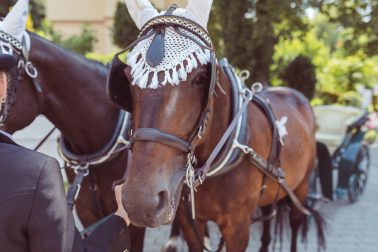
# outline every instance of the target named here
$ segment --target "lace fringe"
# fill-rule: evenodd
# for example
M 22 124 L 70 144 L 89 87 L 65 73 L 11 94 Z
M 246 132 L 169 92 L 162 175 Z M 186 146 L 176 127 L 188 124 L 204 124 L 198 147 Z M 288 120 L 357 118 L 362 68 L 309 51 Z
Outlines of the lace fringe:
M 137 53 L 133 54 L 128 54 L 127 62 L 131 67 L 131 74 L 133 77 L 132 85 L 136 85 L 143 89 L 146 88 L 156 89 L 162 86 L 164 86 L 168 83 L 172 85 L 172 86 L 179 85 L 181 81 L 186 81 L 189 73 L 198 67 L 198 63 L 201 65 L 207 64 L 210 60 L 210 55 L 201 48 L 196 51 L 188 56 L 182 63 L 176 66 L 172 69 L 166 69 L 162 71 L 159 71 L 152 68 L 142 59 L 142 55 Z M 164 77 L 163 81 L 159 83 L 158 78 L 158 72 L 164 72 Z M 185 68 L 184 62 L 188 63 Z M 139 61 L 136 60 L 139 58 Z

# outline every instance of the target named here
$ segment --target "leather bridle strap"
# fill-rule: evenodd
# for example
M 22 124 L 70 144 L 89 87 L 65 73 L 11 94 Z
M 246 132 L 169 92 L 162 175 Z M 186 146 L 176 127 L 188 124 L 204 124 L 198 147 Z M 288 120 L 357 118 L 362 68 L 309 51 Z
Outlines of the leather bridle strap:
M 253 95 L 250 91 L 249 96 L 250 97 L 247 97 L 239 110 L 235 116 L 225 132 L 212 152 L 204 165 L 200 168 L 196 170 L 196 179 L 193 184 L 195 188 L 199 186 L 205 179 L 211 167 L 211 165 L 220 152 L 222 148 L 233 132 L 235 127 L 236 127 L 240 117 L 241 117 L 243 113 L 247 108 L 249 104 L 253 97 Z
M 138 141 L 150 141 L 160 143 L 174 148 L 182 151 L 183 152 L 188 153 L 192 151 L 193 149 L 191 144 L 173 135 L 155 128 L 137 128 L 133 133 L 131 137 L 131 148 L 135 142 Z

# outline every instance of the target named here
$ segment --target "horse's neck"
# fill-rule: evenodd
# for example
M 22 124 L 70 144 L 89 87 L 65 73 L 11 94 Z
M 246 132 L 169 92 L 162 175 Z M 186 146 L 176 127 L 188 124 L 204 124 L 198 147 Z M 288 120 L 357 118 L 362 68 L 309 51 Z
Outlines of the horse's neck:
M 206 132 L 206 139 L 199 149 L 197 158 L 202 162 L 206 161 L 212 151 L 226 130 L 230 122 L 231 118 L 232 104 L 232 94 L 231 83 L 226 75 L 222 69 L 218 75 L 220 85 L 222 89 L 221 91 L 219 87 L 215 87 L 216 93 L 214 96 L 214 106 L 211 112 L 212 115 L 209 118 L 208 126 Z
M 106 97 L 105 86 L 107 72 L 105 68 L 99 64 L 87 60 L 82 57 L 67 51 L 35 35 L 31 35 L 31 41 L 32 47 L 30 53 L 30 59 L 39 72 L 38 80 L 42 88 L 42 112 L 53 124 L 59 128 L 65 138 L 69 143 L 72 150 L 78 153 L 86 153 L 95 151 L 102 147 L 110 139 L 118 117 L 118 111 L 108 101 Z

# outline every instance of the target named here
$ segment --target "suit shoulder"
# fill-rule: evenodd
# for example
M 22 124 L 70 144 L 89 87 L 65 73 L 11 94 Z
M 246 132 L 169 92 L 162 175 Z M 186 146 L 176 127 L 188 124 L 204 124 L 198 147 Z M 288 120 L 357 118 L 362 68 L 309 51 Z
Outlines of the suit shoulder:
M 19 192 L 35 190 L 40 176 L 45 166 L 56 166 L 54 167 L 47 167 L 57 171 L 58 163 L 54 158 L 20 146 L 8 144 L 0 144 L 0 168 L 2 176 L 0 176 L 0 189 L 6 190 L 7 187 L 13 188 L 12 190 L 15 194 L 17 190 Z M 23 185 L 16 188 L 14 185 Z
M 32 167 L 36 170 L 38 167 L 42 168 L 46 162 L 54 162 L 55 159 L 44 154 L 26 148 L 21 146 L 9 144 L 0 144 L 0 165 L 5 162 L 15 164 L 13 165 L 22 164 L 26 167 Z

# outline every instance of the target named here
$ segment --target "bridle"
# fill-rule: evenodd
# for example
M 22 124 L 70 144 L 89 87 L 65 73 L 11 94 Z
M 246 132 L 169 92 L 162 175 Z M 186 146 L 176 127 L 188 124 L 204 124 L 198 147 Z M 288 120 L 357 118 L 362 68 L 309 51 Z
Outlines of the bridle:
M 160 31 L 172 26 L 176 33 L 192 41 L 203 49 L 210 52 L 211 75 L 207 99 L 200 114 L 200 116 L 187 141 L 174 135 L 156 128 L 132 128 L 130 131 L 130 149 L 132 149 L 134 144 L 139 141 L 147 141 L 162 144 L 171 147 L 184 153 L 187 159 L 186 165 L 176 172 L 182 173 L 182 177 L 184 181 L 190 189 L 193 219 L 195 217 L 194 192 L 199 185 L 203 183 L 210 169 L 211 165 L 221 150 L 224 144 L 229 138 L 237 124 L 241 115 L 253 97 L 253 92 L 248 89 L 244 90 L 245 101 L 243 105 L 243 109 L 239 112 L 205 164 L 203 167 L 197 167 L 197 159 L 195 155 L 195 151 L 206 131 L 210 114 L 212 110 L 215 88 L 219 84 L 218 77 L 217 61 L 215 55 L 214 48 L 209 35 L 207 31 L 198 24 L 186 18 L 178 16 L 170 15 L 172 7 L 165 15 L 159 16 L 152 19 L 142 28 L 137 40 L 115 56 L 116 61 L 118 56 L 130 50 L 134 47 L 141 41 L 155 35 L 150 46 L 150 50 L 153 45 L 155 38 L 165 33 Z M 108 93 L 112 101 L 117 105 L 117 95 L 111 93 L 111 89 L 108 88 Z M 190 32 L 200 39 L 198 40 L 186 34 L 182 30 Z M 110 75 L 108 82 L 108 86 L 112 84 L 110 82 L 112 78 Z
M 33 85 L 34 93 L 35 91 L 35 96 L 38 106 L 38 113 L 40 114 L 42 110 L 42 89 L 37 79 L 38 75 L 38 72 L 29 58 L 30 44 L 30 37 L 28 33 L 24 32 L 22 39 L 22 44 L 17 39 L 6 33 L 0 30 L 0 39 L 10 43 L 16 55 L 18 61 L 16 69 L 17 82 L 21 82 L 23 74 L 26 74 L 30 79 Z

